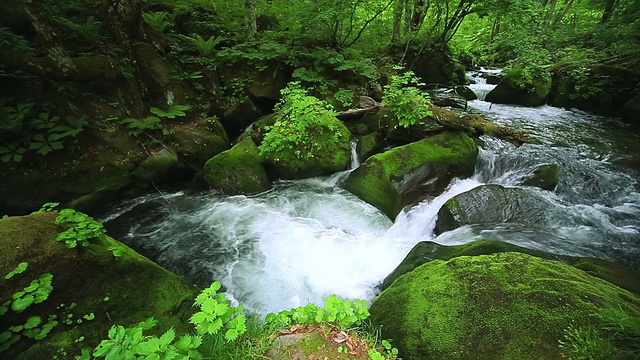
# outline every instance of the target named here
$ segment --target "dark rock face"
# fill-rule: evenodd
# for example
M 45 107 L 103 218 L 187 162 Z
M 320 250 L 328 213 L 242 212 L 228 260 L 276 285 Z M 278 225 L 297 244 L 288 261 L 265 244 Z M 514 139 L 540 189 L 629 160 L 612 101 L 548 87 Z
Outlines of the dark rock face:
M 346 189 L 367 202 L 377 207 L 393 220 L 403 208 L 417 198 L 421 194 L 431 191 L 442 190 L 455 175 L 460 177 L 469 176 L 473 173 L 478 151 L 474 141 L 462 132 L 445 132 L 407 145 L 398 147 L 373 156 L 368 159 L 350 175 L 345 185 Z M 429 180 L 430 190 L 421 185 L 425 180 Z
M 505 76 L 492 91 L 488 93 L 485 100 L 489 102 L 508 104 L 514 104 L 533 107 L 544 105 L 551 89 L 551 78 L 535 77 L 528 82 L 523 75 L 523 68 L 519 67 L 513 67 Z
M 627 101 L 623 108 L 623 117 L 627 122 L 636 124 L 640 126 L 640 95 L 636 95 L 636 96 Z
M 393 340 L 404 360 L 455 359 L 537 359 L 559 359 L 562 352 L 558 342 L 564 338 L 565 329 L 571 326 L 578 328 L 603 325 L 602 319 L 594 319 L 593 314 L 608 308 L 622 308 L 630 318 L 640 316 L 640 297 L 603 280 L 596 278 L 581 270 L 560 262 L 547 260 L 520 253 L 508 252 L 489 255 L 455 257 L 447 261 L 433 260 L 400 277 L 375 300 L 370 309 L 372 324 L 382 326 L 382 336 Z
M 551 97 L 551 104 L 555 106 L 581 109 L 607 115 L 616 115 L 620 116 L 624 114 L 624 106 L 632 99 L 640 81 L 640 75 L 630 70 L 612 66 L 602 65 L 580 64 L 582 65 L 565 65 L 554 70 Z

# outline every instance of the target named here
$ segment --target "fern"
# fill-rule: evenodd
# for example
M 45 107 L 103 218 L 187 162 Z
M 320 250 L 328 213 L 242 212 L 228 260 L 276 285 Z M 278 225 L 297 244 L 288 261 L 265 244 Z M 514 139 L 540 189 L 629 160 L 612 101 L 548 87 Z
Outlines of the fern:
M 166 118 L 173 119 L 177 117 L 181 117 L 186 116 L 185 110 L 186 111 L 190 110 L 190 106 L 186 105 L 173 105 L 168 111 L 164 111 L 158 108 L 154 107 L 150 107 L 150 112 L 160 117 Z
M 215 50 L 214 48 L 224 39 L 220 36 L 216 37 L 212 36 L 205 40 L 201 35 L 196 34 L 192 37 L 184 36 L 184 38 L 188 40 L 191 44 L 195 46 L 199 53 L 205 56 L 211 56 Z
M 167 27 L 171 25 L 171 23 L 167 17 L 167 12 L 144 12 L 143 15 L 143 20 L 154 29 L 159 32 L 163 32 Z

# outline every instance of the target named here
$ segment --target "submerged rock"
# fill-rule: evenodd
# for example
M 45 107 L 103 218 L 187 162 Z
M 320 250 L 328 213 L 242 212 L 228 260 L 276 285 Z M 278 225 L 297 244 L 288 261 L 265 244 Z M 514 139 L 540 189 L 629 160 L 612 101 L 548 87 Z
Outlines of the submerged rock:
M 80 355 L 82 347 L 95 347 L 101 339 L 106 339 L 109 328 L 114 324 L 132 326 L 152 316 L 158 320 L 157 330 L 164 331 L 173 326 L 177 332 L 188 332 L 193 330 L 188 321 L 193 300 L 198 293 L 196 288 L 174 274 L 164 269 L 122 244 L 108 237 L 101 240 L 92 240 L 90 247 L 67 248 L 64 243 L 55 240 L 62 227 L 53 223 L 57 213 L 49 213 L 18 217 L 12 217 L 0 220 L 0 237 L 3 243 L 3 260 L 0 264 L 0 272 L 3 276 L 11 271 L 21 262 L 28 262 L 27 271 L 8 279 L 1 278 L 3 292 L 0 296 L 2 303 L 45 273 L 51 273 L 53 290 L 43 302 L 31 305 L 23 312 L 9 311 L 2 316 L 3 331 L 10 326 L 23 325 L 32 315 L 42 318 L 41 329 L 48 320 L 59 322 L 44 339 L 36 341 L 23 337 L 2 354 L 3 358 L 20 360 L 37 359 L 72 358 Z M 109 247 L 115 247 L 123 253 L 117 258 L 110 252 Z M 82 335 L 84 342 L 77 341 Z M 56 316 L 55 321 L 49 316 Z
M 544 105 L 551 89 L 551 77 L 535 77 L 530 80 L 526 80 L 523 73 L 523 69 L 520 65 L 508 71 L 504 77 L 492 91 L 487 94 L 485 100 L 489 102 L 507 104 L 514 104 L 533 107 Z
M 259 153 L 256 144 L 250 139 L 245 139 L 237 144 L 232 148 L 213 157 L 204 165 L 204 176 L 211 188 L 219 190 L 227 194 L 253 194 L 265 191 L 270 188 L 270 183 L 265 169 L 263 165 L 263 160 Z
M 545 165 L 538 166 L 528 177 L 523 180 L 521 184 L 525 186 L 532 186 L 540 188 L 544 190 L 553 191 L 557 186 L 560 174 L 560 169 L 558 165 L 552 164 L 543 164 Z
M 464 225 L 471 224 L 511 223 L 529 226 L 544 226 L 547 220 L 555 216 L 562 216 L 553 211 L 554 207 L 549 201 L 532 193 L 520 188 L 506 188 L 499 185 L 483 185 L 453 197 L 444 204 L 439 211 L 435 229 L 437 235 L 457 228 Z
M 563 352 L 559 345 L 568 327 L 578 328 L 603 325 L 603 320 L 597 314 L 604 309 L 620 308 L 633 318 L 640 315 L 640 297 L 568 265 L 523 254 L 508 252 L 490 255 L 456 257 L 448 261 L 434 260 L 400 277 L 375 300 L 370 309 L 373 325 L 382 326 L 382 338 L 391 338 L 404 360 L 455 359 L 536 359 L 560 359 Z
M 396 217 L 403 207 L 416 199 L 416 193 L 433 192 L 434 194 L 446 187 L 453 177 L 464 177 L 473 174 L 478 151 L 477 147 L 471 138 L 461 132 L 445 132 L 407 145 L 398 147 L 369 158 L 357 169 L 351 173 L 345 185 L 346 189 L 379 209 L 392 219 Z

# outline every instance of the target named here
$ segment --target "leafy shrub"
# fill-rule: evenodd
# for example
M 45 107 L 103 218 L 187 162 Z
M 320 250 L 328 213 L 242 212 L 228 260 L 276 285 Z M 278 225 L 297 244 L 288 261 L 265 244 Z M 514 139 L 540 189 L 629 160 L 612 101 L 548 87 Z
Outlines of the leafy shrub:
M 159 32 L 163 32 L 167 27 L 171 25 L 171 21 L 167 17 L 167 12 L 144 12 L 143 15 L 143 20 L 154 29 Z
M 420 122 L 424 118 L 432 115 L 430 108 L 430 98 L 416 87 L 423 85 L 418 78 L 410 71 L 403 74 L 391 76 L 390 83 L 384 87 L 384 95 L 381 100 L 385 105 L 399 120 L 399 125 L 405 128 Z
M 299 159 L 312 158 L 316 152 L 332 152 L 336 151 L 343 135 L 339 131 L 335 117 L 336 113 L 330 105 L 312 96 L 308 95 L 306 90 L 302 89 L 298 82 L 291 82 L 286 88 L 281 91 L 283 98 L 276 106 L 276 120 L 273 126 L 265 127 L 269 131 L 265 136 L 259 149 L 262 154 L 276 161 L 285 161 L 294 162 Z

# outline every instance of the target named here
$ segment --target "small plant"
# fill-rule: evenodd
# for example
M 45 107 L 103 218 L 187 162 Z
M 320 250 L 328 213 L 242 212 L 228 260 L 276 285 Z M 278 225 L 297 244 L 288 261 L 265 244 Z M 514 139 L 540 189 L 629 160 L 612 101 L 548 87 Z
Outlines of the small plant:
M 30 140 L 29 150 L 35 150 L 39 154 L 46 155 L 56 150 L 64 149 L 64 145 L 59 136 L 55 134 L 46 135 L 44 134 L 36 134 Z
M 143 15 L 143 20 L 154 29 L 159 32 L 163 32 L 167 27 L 171 25 L 171 21 L 167 17 L 167 12 L 144 12 Z
M 159 130 L 164 129 L 159 118 L 154 116 L 150 116 L 143 119 L 129 118 L 122 120 L 122 123 L 126 124 L 129 129 L 129 135 L 134 136 L 138 136 L 142 134 L 145 130 Z
M 215 335 L 224 329 L 224 337 L 226 341 L 234 341 L 246 331 L 246 315 L 242 314 L 242 307 L 235 307 L 231 306 L 231 302 L 227 300 L 224 293 L 217 293 L 221 286 L 217 280 L 208 288 L 202 291 L 195 300 L 195 305 L 200 306 L 200 311 L 196 313 L 191 317 L 190 322 L 196 326 L 197 333 L 201 335 Z
M 23 154 L 25 153 L 27 149 L 17 142 L 15 142 L 4 146 L 0 146 L 0 161 L 4 163 L 11 162 L 21 162 L 23 158 Z
M 215 0 L 193 0 L 194 4 L 205 10 L 211 11 L 215 11 Z
M 69 248 L 74 248 L 79 245 L 86 247 L 90 245 L 90 240 L 102 238 L 105 236 L 106 232 L 103 225 L 89 216 L 81 212 L 76 211 L 72 209 L 63 209 L 55 220 L 55 224 L 62 224 L 66 226 L 67 230 L 58 234 L 56 240 L 65 242 L 66 246 Z
M 144 331 L 152 329 L 158 322 L 153 318 L 149 318 L 145 321 L 141 322 L 136 326 L 129 328 L 125 328 L 122 326 L 112 326 L 108 333 L 108 339 L 102 341 L 92 352 L 85 350 L 82 356 L 78 357 L 79 360 L 86 360 L 91 359 L 91 355 L 97 358 L 129 360 L 140 359 L 202 359 L 201 355 L 195 350 L 202 344 L 202 338 L 198 336 L 183 335 L 178 339 L 176 339 L 176 334 L 172 327 L 159 337 L 150 335 L 144 335 Z
M 399 125 L 405 128 L 420 122 L 424 118 L 432 115 L 430 108 L 430 101 L 427 95 L 420 91 L 416 86 L 420 86 L 425 85 L 418 81 L 420 80 L 410 71 L 400 75 L 393 75 L 389 84 L 384 87 L 384 95 L 382 100 L 385 105 L 398 119 Z
M 307 324 L 312 323 L 316 324 L 325 323 L 332 323 L 343 329 L 346 329 L 352 326 L 361 324 L 363 320 L 369 317 L 366 301 L 357 299 L 352 301 L 340 298 L 335 295 L 331 295 L 324 300 L 324 308 L 319 308 L 315 304 L 311 303 L 304 306 L 288 310 L 275 314 L 270 314 L 266 316 L 265 321 L 272 324 L 282 327 L 297 324 Z
M 28 102 L 26 103 L 20 103 L 14 106 L 5 106 L 0 109 L 0 130 L 5 131 L 19 132 L 22 128 L 23 121 L 29 113 L 35 104 L 35 103 Z
M 207 57 L 212 55 L 214 51 L 216 46 L 224 39 L 220 36 L 216 37 L 212 36 L 206 40 L 201 36 L 195 33 L 193 37 L 184 36 L 184 38 L 190 42 L 197 49 L 200 54 Z
M 186 105 L 173 105 L 169 110 L 165 111 L 155 107 L 150 107 L 150 112 L 158 116 L 163 118 L 174 119 L 177 117 L 182 117 L 186 116 L 185 110 L 186 111 L 190 110 L 190 106 Z
M 354 102 L 355 94 L 354 90 L 348 89 L 341 89 L 335 93 L 334 97 L 343 107 L 348 108 L 352 106 Z

